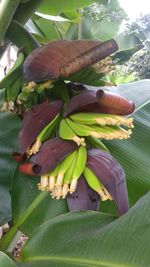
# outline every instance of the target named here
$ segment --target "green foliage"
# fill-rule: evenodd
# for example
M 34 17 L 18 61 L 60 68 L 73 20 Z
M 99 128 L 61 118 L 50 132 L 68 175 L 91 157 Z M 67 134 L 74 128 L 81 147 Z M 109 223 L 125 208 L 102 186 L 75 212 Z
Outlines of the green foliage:
M 75 9 L 83 7 L 88 5 L 92 3 L 94 1 L 90 0 L 71 0 L 73 1 L 68 0 L 64 1 L 65 0 L 48 0 L 44 0 L 42 4 L 39 9 L 40 12 L 47 14 L 53 15 L 57 15 L 61 13 L 62 12 L 75 10 Z
M 16 267 L 17 266 L 14 262 L 14 261 L 10 259 L 7 255 L 2 252 L 0 252 L 0 267 L 4 267 L 2 266 L 9 267 Z
M 149 266 L 149 262 L 150 258 L 149 253 L 149 247 L 148 245 L 150 241 L 149 234 L 150 193 L 149 193 L 142 198 L 141 198 L 129 212 L 120 218 L 114 221 L 110 215 L 94 212 L 79 212 L 65 214 L 49 221 L 35 231 L 32 236 L 27 242 L 22 252 L 21 259 L 23 262 L 20 266 L 41 266 L 45 267 L 50 265 L 57 266 L 93 266 L 93 267 L 97 266 L 101 267 L 106 266 L 127 266 L 131 267 L 133 266 L 142 267 Z

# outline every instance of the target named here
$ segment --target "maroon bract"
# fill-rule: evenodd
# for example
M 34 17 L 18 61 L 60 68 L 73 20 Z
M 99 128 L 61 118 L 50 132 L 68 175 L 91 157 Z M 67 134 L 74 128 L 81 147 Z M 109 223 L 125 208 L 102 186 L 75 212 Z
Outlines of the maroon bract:
M 71 98 L 67 105 L 66 110 L 64 114 L 65 117 L 73 113 L 84 111 L 85 112 L 89 112 L 104 113 L 118 115 L 125 115 L 129 114 L 133 112 L 135 108 L 135 106 L 133 102 L 128 100 L 125 98 L 115 94 L 106 92 L 104 90 L 100 89 L 99 90 L 85 90 L 77 95 Z M 88 89 L 88 87 L 84 87 L 86 88 Z
M 24 63 L 24 75 L 27 81 L 33 81 L 38 82 L 51 79 L 52 80 L 60 78 L 64 78 L 81 70 L 84 68 L 89 66 L 105 58 L 111 54 L 118 50 L 118 45 L 114 39 L 103 42 L 95 40 L 82 40 L 68 41 L 64 40 L 51 42 L 46 45 L 36 49 L 27 57 Z
M 123 97 L 112 93 L 106 92 L 100 89 L 101 90 L 97 90 L 96 95 L 96 97 L 98 100 L 99 105 L 102 110 L 103 113 L 106 113 L 120 115 L 126 115 L 130 114 L 134 111 L 135 107 L 134 103 L 131 101 L 130 101 Z
M 98 210 L 100 202 L 100 198 L 98 194 L 93 190 L 88 185 L 83 176 L 81 176 L 78 182 L 76 190 L 73 194 L 68 194 L 67 199 L 68 206 L 70 211 L 77 210 Z
M 25 163 L 20 164 L 19 169 L 20 172 L 33 176 L 33 175 L 37 175 L 39 174 L 41 170 L 41 166 L 40 165 L 29 162 L 25 162 Z
M 39 172 L 36 171 L 34 174 L 42 175 L 51 172 L 64 158 L 76 149 L 77 149 L 77 145 L 72 141 L 65 141 L 57 137 L 55 137 L 45 142 L 42 145 L 39 152 L 34 155 L 30 158 L 30 162 L 35 169 L 35 166 L 39 166 Z M 29 173 L 28 171 L 29 165 L 26 165 L 27 169 L 27 173 L 25 168 L 23 168 L 23 165 L 22 163 L 20 166 L 20 171 L 22 171 L 22 168 L 24 173 L 30 174 Z M 33 170 L 34 173 L 34 169 L 33 168 Z
M 12 157 L 15 161 L 19 163 L 20 162 L 22 162 L 26 160 L 26 154 L 21 154 L 17 152 L 14 152 L 12 156 Z
M 108 153 L 98 149 L 93 148 L 88 150 L 88 156 L 86 165 L 92 170 L 100 181 L 111 195 L 113 198 L 115 202 L 119 212 L 121 214 L 125 213 L 128 209 L 129 207 L 127 190 L 126 185 L 125 174 L 123 169 L 116 159 L 115 159 Z
M 19 150 L 21 154 L 24 154 L 27 150 L 33 143 L 38 135 L 47 124 L 54 119 L 56 115 L 60 113 L 63 105 L 62 101 L 61 102 L 60 100 L 49 103 L 44 102 L 44 103 L 36 105 L 30 109 L 29 110 L 25 115 L 22 123 L 22 127 L 19 134 Z
M 78 94 L 70 99 L 67 104 L 66 109 L 64 114 L 64 118 L 65 117 L 75 112 L 81 111 L 82 108 L 86 108 L 87 105 L 91 104 L 95 104 L 97 100 L 96 97 L 96 91 L 92 90 L 88 90 L 83 92 L 79 94 Z

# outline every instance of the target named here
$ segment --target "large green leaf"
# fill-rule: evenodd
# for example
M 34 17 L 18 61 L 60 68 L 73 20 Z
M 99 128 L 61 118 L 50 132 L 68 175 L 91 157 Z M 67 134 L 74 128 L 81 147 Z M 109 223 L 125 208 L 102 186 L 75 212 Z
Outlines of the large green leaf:
M 96 1 L 90 0 L 71 0 L 73 1 L 67 0 L 44 0 L 41 6 L 40 7 L 39 11 L 46 14 L 55 15 L 60 13 L 64 11 L 68 11 L 87 6 L 91 4 Z
M 80 20 L 80 22 L 76 25 L 71 25 L 66 33 L 65 37 L 68 39 L 99 39 L 103 41 L 113 38 L 117 35 L 120 25 L 117 21 L 111 22 L 106 19 L 104 19 L 100 21 L 94 21 L 91 17 L 87 16 L 83 16 Z
M 0 131 L 0 169 L 1 167 L 0 176 L 0 225 L 6 222 L 10 221 L 11 217 L 10 192 L 9 194 L 10 186 L 11 182 L 14 171 L 16 167 L 16 163 L 12 160 L 12 155 L 13 151 L 17 149 L 17 142 L 16 142 L 18 134 L 18 129 L 20 125 L 20 120 L 15 116 L 11 114 L 6 112 L 7 113 L 0 113 L 0 126 L 1 124 Z M 3 91 L 0 95 L 1 100 L 3 96 Z
M 132 48 L 138 45 L 141 45 L 142 44 L 139 38 L 134 34 L 128 34 L 128 35 L 123 32 L 123 33 L 118 34 L 115 38 L 119 46 L 120 51 L 121 50 L 124 50 Z
M 34 19 L 33 21 L 33 25 L 39 30 L 39 34 L 37 35 L 39 35 L 46 39 L 47 43 L 50 40 L 58 40 L 59 38 L 56 30 L 54 26 L 52 21 L 48 21 L 44 19 L 39 17 L 38 19 Z
M 12 261 L 7 255 L 2 252 L 0 252 L 0 267 L 15 267 L 18 265 L 14 264 L 16 263 Z
M 49 221 L 41 226 L 28 240 L 22 252 L 21 259 L 24 263 L 20 266 L 32 267 L 37 266 L 47 267 L 52 265 L 53 267 L 64 266 L 77 267 L 81 266 L 100 267 L 150 267 L 150 255 L 149 251 L 150 237 L 149 233 L 150 231 L 150 192 L 136 203 L 136 205 L 123 216 L 111 223 L 111 217 L 102 213 L 90 212 L 69 213 Z
M 93 24 L 91 30 L 92 33 L 95 38 L 100 39 L 104 41 L 112 38 L 116 38 L 115 37 L 117 34 L 120 28 L 120 23 L 119 25 L 118 21 L 114 21 L 114 22 L 103 19 L 99 22 L 93 22 Z

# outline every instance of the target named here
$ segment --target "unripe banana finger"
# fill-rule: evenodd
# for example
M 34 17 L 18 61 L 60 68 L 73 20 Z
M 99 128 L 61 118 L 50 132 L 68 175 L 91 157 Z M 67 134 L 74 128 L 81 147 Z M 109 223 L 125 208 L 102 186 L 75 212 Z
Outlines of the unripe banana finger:
M 62 121 L 61 119 L 59 131 L 59 135 L 62 139 L 67 140 L 72 140 L 76 143 L 77 143 L 78 146 L 83 145 L 83 146 L 85 145 L 84 138 L 79 138 L 76 134 L 70 127 L 66 121 L 66 119 L 63 119 Z
M 71 120 L 73 120 L 75 122 L 83 124 L 91 124 L 89 125 L 95 124 L 99 124 L 104 126 L 105 125 L 118 125 L 118 126 L 122 125 L 126 126 L 130 128 L 133 128 L 133 118 L 126 118 L 122 116 L 109 114 L 97 113 L 75 113 L 77 114 L 70 115 Z
M 90 137 L 86 137 L 86 138 L 92 147 L 93 147 L 103 150 L 107 152 L 109 152 L 106 146 L 102 143 L 100 139 L 95 137 L 89 136 Z
M 76 156 L 77 152 L 75 151 L 73 152 L 64 159 L 59 165 L 59 170 L 58 175 L 57 177 L 55 186 L 58 187 L 62 186 L 64 176 L 66 172 L 70 167 Z
M 106 195 L 106 190 L 105 192 L 104 187 L 100 182 L 95 174 L 87 167 L 86 166 L 83 173 L 86 180 L 90 187 L 99 194 L 103 202 L 104 201 L 108 199 L 110 199 L 110 194 L 109 197 L 107 193 Z
M 32 147 L 27 150 L 28 157 L 29 156 L 33 155 L 31 154 L 36 154 L 39 150 L 42 144 L 42 142 L 43 142 L 49 138 L 52 134 L 56 125 L 60 119 L 60 114 L 59 114 L 45 127 L 44 128 L 41 132 L 37 137 L 35 142 L 32 146 Z
M 76 154 L 70 167 L 65 174 L 63 182 L 62 193 L 62 197 L 65 198 L 69 191 L 69 184 L 71 183 L 72 179 L 73 172 L 76 164 L 77 155 L 77 151 L 76 150 Z
M 78 124 L 74 122 L 67 118 L 66 117 L 66 121 L 70 127 L 77 135 L 82 136 L 89 136 L 91 129 L 89 126 L 81 124 Z
M 81 175 L 85 167 L 86 162 L 87 158 L 87 152 L 86 147 L 80 146 L 78 150 L 75 166 L 72 176 L 72 180 L 70 186 L 70 193 L 72 193 L 76 190 L 77 182 L 77 181 Z

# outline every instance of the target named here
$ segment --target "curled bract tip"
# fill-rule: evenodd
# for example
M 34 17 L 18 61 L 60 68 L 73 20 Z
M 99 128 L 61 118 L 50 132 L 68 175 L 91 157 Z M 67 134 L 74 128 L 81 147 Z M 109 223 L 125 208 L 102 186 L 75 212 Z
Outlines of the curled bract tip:
M 41 170 L 41 166 L 37 164 L 35 164 L 31 162 L 25 162 L 27 163 L 23 163 L 19 165 L 19 171 L 25 174 L 31 175 L 31 176 L 35 175 L 39 175 L 39 174 Z

